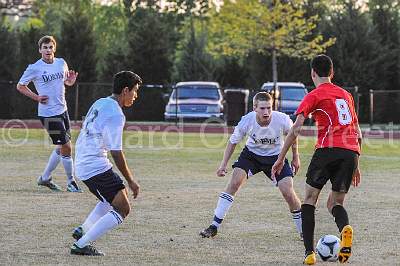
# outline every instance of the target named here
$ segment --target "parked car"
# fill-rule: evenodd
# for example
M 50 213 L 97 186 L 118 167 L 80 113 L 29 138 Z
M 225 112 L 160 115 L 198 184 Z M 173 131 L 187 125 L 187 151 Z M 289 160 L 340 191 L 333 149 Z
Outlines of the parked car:
M 192 81 L 188 82 L 181 82 L 177 83 L 172 92 L 167 103 L 164 114 L 165 120 L 188 119 L 192 120 L 197 119 L 202 119 L 202 120 L 213 117 L 219 118 L 223 119 L 223 98 L 220 85 L 216 82 Z
M 280 111 L 287 114 L 294 120 L 295 118 L 294 114 L 301 102 L 308 92 L 304 84 L 297 82 L 277 82 L 277 86 L 276 95 L 275 99 L 277 100 L 276 105 L 276 110 Z M 274 93 L 273 82 L 268 82 L 261 85 L 261 90 L 269 92 L 272 96 Z

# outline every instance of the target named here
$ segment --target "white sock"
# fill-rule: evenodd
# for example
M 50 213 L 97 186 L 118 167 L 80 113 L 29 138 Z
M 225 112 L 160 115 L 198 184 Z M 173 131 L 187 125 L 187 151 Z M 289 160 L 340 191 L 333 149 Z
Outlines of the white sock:
M 88 216 L 85 221 L 81 226 L 84 232 L 86 232 L 102 217 L 108 212 L 111 210 L 112 210 L 112 206 L 107 202 L 105 202 L 99 201 L 95 207 Z
M 60 161 L 60 150 L 61 149 L 58 148 L 54 149 L 50 156 L 46 167 L 42 175 L 42 180 L 44 181 L 49 180 L 50 177 L 53 170 L 56 168 Z
M 89 230 L 89 231 L 84 234 L 75 244 L 79 247 L 81 248 L 86 246 L 87 245 L 91 242 L 96 240 L 102 236 L 107 232 L 114 228 L 118 225 L 122 223 L 123 219 L 122 216 L 115 211 L 111 210 L 106 214 L 99 219 Z
M 298 210 L 290 212 L 292 213 L 293 220 L 294 222 L 298 233 L 302 234 L 302 223 L 301 214 L 301 210 Z
M 61 160 L 64 167 L 67 178 L 68 184 L 69 184 L 73 181 L 75 181 L 73 175 L 72 176 L 73 168 L 73 161 L 71 157 L 72 156 L 65 155 L 61 155 Z
M 234 200 L 234 197 L 228 193 L 222 192 L 219 197 L 219 198 L 216 209 L 215 208 L 214 214 L 214 218 L 212 224 L 218 228 L 221 224 L 225 216 L 232 204 Z

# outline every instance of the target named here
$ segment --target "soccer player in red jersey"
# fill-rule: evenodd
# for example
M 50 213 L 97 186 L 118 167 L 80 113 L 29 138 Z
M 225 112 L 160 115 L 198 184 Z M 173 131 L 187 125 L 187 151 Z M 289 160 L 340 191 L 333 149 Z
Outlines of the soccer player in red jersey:
M 353 235 L 353 230 L 349 223 L 349 218 L 343 204 L 351 183 L 355 186 L 359 185 L 361 177 L 359 166 L 359 158 L 361 147 L 361 133 L 351 94 L 331 82 L 334 74 L 332 59 L 325 55 L 318 55 L 311 62 L 311 76 L 316 88 L 305 97 L 296 111 L 297 118 L 286 138 L 281 152 L 271 171 L 273 177 L 279 174 L 284 164 L 285 155 L 298 135 L 306 118 L 311 114 L 316 121 L 318 132 L 318 140 L 315 147 L 315 151 L 308 168 L 305 189 L 305 198 L 301 208 L 303 235 L 305 250 L 304 264 L 316 264 L 316 259 L 314 248 L 315 206 L 321 190 L 329 179 L 332 187 L 327 204 L 329 211 L 334 217 L 341 235 L 341 248 L 339 254 L 339 260 L 342 264 L 350 258 Z

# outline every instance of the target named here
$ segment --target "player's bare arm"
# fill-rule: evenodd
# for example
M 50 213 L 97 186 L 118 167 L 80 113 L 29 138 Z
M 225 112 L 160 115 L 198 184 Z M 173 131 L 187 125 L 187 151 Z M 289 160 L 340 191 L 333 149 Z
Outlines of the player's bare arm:
M 361 173 L 359 165 L 359 160 L 357 163 L 357 167 L 354 173 L 352 181 L 352 185 L 355 187 L 359 186 L 359 185 L 361 181 Z M 358 142 L 360 149 L 360 153 L 362 149 L 362 133 L 360 128 L 358 124 L 357 126 Z M 359 159 L 359 155 L 357 159 L 358 161 Z
M 301 166 L 298 150 L 298 137 L 296 137 L 294 141 L 294 142 L 291 147 L 292 149 L 292 159 L 291 164 L 292 170 L 294 174 L 295 175 L 296 175 L 300 168 L 300 164 Z
M 75 85 L 73 84 L 75 83 L 78 76 L 78 72 L 72 71 L 74 70 L 69 70 L 66 75 L 66 81 L 65 79 L 64 83 L 69 86 Z
M 271 170 L 271 178 L 275 180 L 275 175 L 280 173 L 284 165 L 284 160 L 287 153 L 289 149 L 293 144 L 299 134 L 301 130 L 302 125 L 304 124 L 305 118 L 303 114 L 299 114 L 297 117 L 295 122 L 292 127 L 289 131 L 285 139 L 285 141 L 281 151 L 276 162 L 274 164 Z
M 217 176 L 222 177 L 223 175 L 224 177 L 227 172 L 226 167 L 227 169 L 227 164 L 233 153 L 235 149 L 236 145 L 237 144 L 232 144 L 229 140 L 228 143 L 224 152 L 223 160 L 222 160 L 220 165 L 216 172 Z
M 40 103 L 43 104 L 47 104 L 48 100 L 48 96 L 44 95 L 39 95 L 35 93 L 31 90 L 30 90 L 28 86 L 20 84 L 17 84 L 17 90 L 21 93 L 35 101 Z
M 133 193 L 134 198 L 137 198 L 140 188 L 139 184 L 134 180 L 134 178 L 133 174 L 128 167 L 124 154 L 122 150 L 112 150 L 114 151 L 110 151 L 110 152 L 117 167 L 121 173 L 125 178 L 129 186 Z

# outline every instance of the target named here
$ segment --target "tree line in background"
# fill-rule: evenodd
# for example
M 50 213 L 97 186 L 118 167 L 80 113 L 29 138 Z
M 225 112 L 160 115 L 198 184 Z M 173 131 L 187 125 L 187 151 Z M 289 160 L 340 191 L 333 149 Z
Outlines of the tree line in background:
M 266 81 L 299 81 L 311 86 L 309 59 L 317 53 L 325 52 L 333 58 L 335 67 L 335 82 L 342 86 L 358 86 L 362 101 L 368 101 L 368 90 L 400 90 L 400 0 L 371 0 L 362 2 L 353 0 L 248 0 L 224 1 L 223 6 L 217 6 L 208 0 L 169 0 L 165 6 L 154 0 L 131 0 L 111 1 L 106 5 L 93 0 L 48 1 L 32 1 L 30 10 L 16 22 L 7 12 L 11 6 L 0 6 L 0 79 L 17 81 L 28 64 L 36 61 L 39 57 L 37 42 L 40 37 L 46 34 L 55 36 L 58 42 L 56 56 L 65 58 L 70 68 L 79 72 L 79 82 L 110 82 L 112 75 L 121 69 L 129 69 L 138 73 L 146 84 L 170 84 L 184 80 L 206 80 L 219 81 L 223 86 L 257 89 Z M 398 121 L 395 115 L 400 109 L 396 103 L 400 98 L 398 94 L 393 94 L 381 101 L 381 105 L 394 107 L 386 114 L 388 121 Z M 368 104 L 360 105 L 361 121 L 368 118 Z M 85 93 L 92 94 L 100 93 L 95 91 Z

